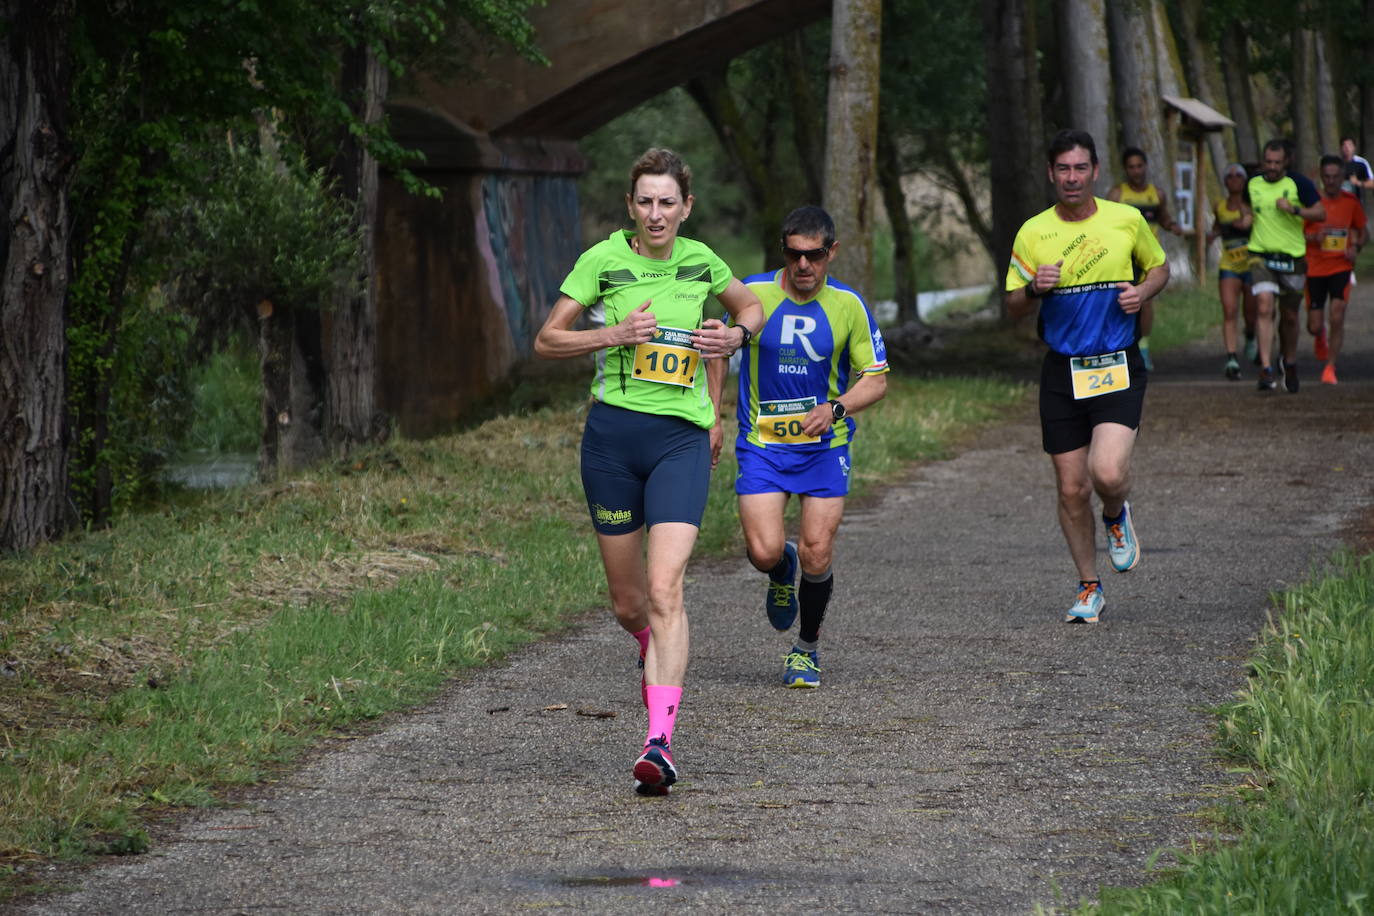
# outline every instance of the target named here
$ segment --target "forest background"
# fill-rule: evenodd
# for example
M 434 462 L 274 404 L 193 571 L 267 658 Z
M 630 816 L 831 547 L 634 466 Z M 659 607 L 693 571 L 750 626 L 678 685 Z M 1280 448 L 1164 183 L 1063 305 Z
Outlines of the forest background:
M 375 312 L 370 243 L 379 168 L 401 176 L 416 195 L 436 192 L 409 171 L 417 162 L 388 132 L 385 101 L 423 71 L 454 83 L 484 80 L 484 62 L 512 53 L 545 65 L 527 0 L 296 0 L 192 5 L 166 0 L 137 4 L 0 0 L 0 203 L 8 218 L 0 281 L 0 549 L 23 550 L 77 528 L 102 526 L 164 492 L 167 464 L 195 445 L 257 452 L 259 473 L 268 479 L 307 457 L 343 457 L 392 431 L 373 403 Z M 1017 225 L 1047 203 L 1041 151 L 1052 129 L 1079 125 L 1099 138 L 1105 193 L 1124 145 L 1145 149 L 1157 184 L 1179 186 L 1188 149 L 1165 116 L 1162 96 L 1195 97 L 1232 118 L 1236 127 L 1210 134 L 1202 184 L 1215 200 L 1220 165 L 1255 161 L 1269 136 L 1292 137 L 1304 172 L 1348 133 L 1363 150 L 1374 123 L 1374 0 L 1295 3 L 1180 0 L 983 0 L 836 0 L 834 22 L 882 21 L 870 198 L 882 202 L 871 240 L 876 262 L 869 298 L 894 300 L 898 325 L 918 328 L 917 291 L 996 282 Z M 797 201 L 826 201 L 833 147 L 859 139 L 826 130 L 835 36 L 828 20 L 792 32 L 694 78 L 580 140 L 589 168 L 580 185 L 584 241 L 623 223 L 623 171 L 636 152 L 658 142 L 679 148 L 697 171 L 698 221 L 740 274 L 776 264 L 775 227 Z M 313 397 L 291 436 L 310 434 L 309 449 L 284 440 L 275 417 L 302 375 Z M 237 393 L 209 404 L 196 395 L 216 386 Z M 207 434 L 205 420 L 226 402 L 229 417 Z

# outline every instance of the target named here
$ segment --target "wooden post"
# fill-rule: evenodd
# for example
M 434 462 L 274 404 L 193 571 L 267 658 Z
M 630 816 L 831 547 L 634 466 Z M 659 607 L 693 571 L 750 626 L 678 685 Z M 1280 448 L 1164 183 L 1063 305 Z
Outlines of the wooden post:
M 1204 221 L 1207 210 L 1205 197 L 1206 193 L 1203 179 L 1206 172 L 1207 145 L 1204 132 L 1199 131 L 1194 134 L 1194 190 L 1193 201 L 1194 209 L 1193 226 L 1195 238 L 1196 271 L 1195 276 L 1198 286 L 1203 287 L 1206 273 L 1206 255 L 1207 251 L 1206 232 Z

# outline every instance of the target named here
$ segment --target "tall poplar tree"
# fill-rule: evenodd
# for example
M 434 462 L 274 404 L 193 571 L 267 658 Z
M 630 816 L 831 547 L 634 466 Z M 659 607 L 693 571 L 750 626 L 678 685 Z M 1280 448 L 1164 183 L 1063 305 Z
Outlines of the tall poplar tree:
M 843 242 L 832 269 L 861 291 L 872 289 L 872 260 L 874 199 L 879 192 L 876 176 L 876 155 L 879 106 L 879 71 L 881 40 L 881 0 L 835 0 L 832 9 L 832 35 L 823 192 L 824 205 L 836 223 L 837 238 Z
M 987 70 L 988 101 L 987 124 L 989 169 L 992 180 L 992 243 L 994 267 L 999 278 L 1009 263 L 1014 237 L 1023 222 L 1046 207 L 1050 196 L 1044 154 L 1046 146 L 1035 36 L 1033 0 L 983 0 L 984 47 Z
M 0 233 L 0 421 L 0 550 L 23 550 L 59 534 L 68 524 L 66 426 L 63 400 L 66 392 L 64 307 L 70 272 L 70 220 L 67 195 L 72 169 L 68 114 L 70 75 L 68 37 L 73 11 L 72 0 L 0 0 L 0 207 L 6 226 Z

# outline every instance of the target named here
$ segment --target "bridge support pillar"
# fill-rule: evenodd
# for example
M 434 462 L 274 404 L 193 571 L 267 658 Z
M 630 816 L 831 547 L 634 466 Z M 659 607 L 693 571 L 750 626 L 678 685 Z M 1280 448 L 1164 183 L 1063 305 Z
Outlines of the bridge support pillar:
M 568 141 L 494 140 L 428 124 L 422 130 L 423 140 L 406 140 L 403 120 L 393 116 L 401 143 L 424 152 L 426 161 L 413 171 L 440 192 L 440 198 L 410 194 L 394 176 L 382 177 L 376 242 L 378 311 L 377 406 L 397 421 L 401 434 L 414 437 L 433 435 L 452 429 L 506 384 L 514 368 L 532 355 L 532 341 L 558 294 L 558 286 L 582 250 L 576 178 L 585 168 L 574 144 Z

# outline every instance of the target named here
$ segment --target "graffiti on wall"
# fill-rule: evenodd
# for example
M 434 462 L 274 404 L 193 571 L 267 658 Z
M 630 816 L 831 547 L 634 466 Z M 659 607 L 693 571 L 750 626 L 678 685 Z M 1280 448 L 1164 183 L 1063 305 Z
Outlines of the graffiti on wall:
M 530 356 L 533 336 L 559 294 L 558 288 L 580 252 L 580 218 L 575 180 L 570 177 L 498 172 L 484 176 L 481 183 L 479 245 L 495 298 L 503 305 L 514 349 L 523 356 Z

